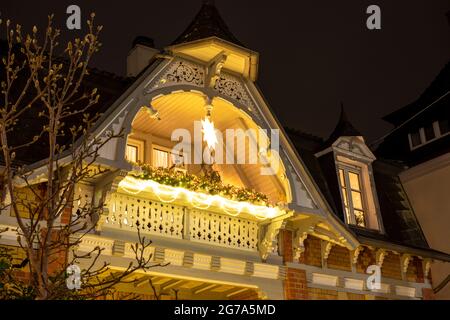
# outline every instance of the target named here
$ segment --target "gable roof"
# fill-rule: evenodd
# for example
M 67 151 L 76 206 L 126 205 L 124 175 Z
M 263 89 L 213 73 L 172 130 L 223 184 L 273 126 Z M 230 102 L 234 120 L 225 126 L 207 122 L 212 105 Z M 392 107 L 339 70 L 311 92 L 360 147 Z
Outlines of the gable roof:
M 445 136 L 424 145 L 419 148 L 411 149 L 408 139 L 408 134 L 416 132 L 421 128 L 431 124 L 435 121 L 440 120 L 450 119 L 450 62 L 448 62 L 431 84 L 416 101 L 382 118 L 396 126 L 395 128 L 384 136 L 378 139 L 373 145 L 376 146 L 376 153 L 378 157 L 399 161 L 411 167 L 421 163 L 440 156 L 450 151 L 450 136 Z
M 417 100 L 385 116 L 382 119 L 396 126 L 398 126 L 406 121 L 420 112 L 430 104 L 450 90 L 450 60 L 439 73 L 429 86 L 422 94 Z
M 173 45 L 190 42 L 211 37 L 217 37 L 243 47 L 245 47 L 231 32 L 222 18 L 213 1 L 211 0 L 204 0 L 200 10 L 186 29 L 172 44 Z

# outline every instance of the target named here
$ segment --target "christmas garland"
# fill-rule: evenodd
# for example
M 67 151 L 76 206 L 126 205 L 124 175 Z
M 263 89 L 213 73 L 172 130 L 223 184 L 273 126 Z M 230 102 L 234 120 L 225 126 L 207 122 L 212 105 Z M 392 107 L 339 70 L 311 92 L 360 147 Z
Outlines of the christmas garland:
M 190 174 L 181 170 L 175 170 L 167 168 L 155 168 L 148 165 L 140 165 L 138 170 L 135 171 L 131 174 L 134 178 L 146 180 L 151 180 L 161 184 L 176 187 L 181 187 L 192 191 L 203 192 L 213 195 L 219 195 L 232 200 L 248 202 L 259 205 L 268 205 L 268 197 L 264 194 L 251 189 L 239 187 L 222 183 L 220 175 L 217 171 L 212 170 L 199 175 Z

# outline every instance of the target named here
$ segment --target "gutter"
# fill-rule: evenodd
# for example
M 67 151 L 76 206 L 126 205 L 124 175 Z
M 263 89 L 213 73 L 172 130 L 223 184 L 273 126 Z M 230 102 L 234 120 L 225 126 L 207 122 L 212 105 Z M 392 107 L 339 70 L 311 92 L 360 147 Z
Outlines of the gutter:
M 450 254 L 439 251 L 432 249 L 421 248 L 404 245 L 371 238 L 363 236 L 357 236 L 361 244 L 389 249 L 393 251 L 413 254 L 421 257 L 434 259 L 445 262 L 450 262 Z

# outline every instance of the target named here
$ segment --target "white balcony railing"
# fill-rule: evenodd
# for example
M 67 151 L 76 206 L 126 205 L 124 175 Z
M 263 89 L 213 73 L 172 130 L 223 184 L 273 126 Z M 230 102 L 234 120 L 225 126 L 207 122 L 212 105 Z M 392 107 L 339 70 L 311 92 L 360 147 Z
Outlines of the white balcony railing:
M 125 194 L 115 193 L 111 198 L 108 215 L 105 221 L 104 227 L 135 232 L 139 227 L 143 234 L 147 234 L 182 239 L 232 248 L 255 251 L 257 250 L 258 236 L 258 225 L 256 221 L 228 215 L 194 209 L 190 209 L 186 207 Z

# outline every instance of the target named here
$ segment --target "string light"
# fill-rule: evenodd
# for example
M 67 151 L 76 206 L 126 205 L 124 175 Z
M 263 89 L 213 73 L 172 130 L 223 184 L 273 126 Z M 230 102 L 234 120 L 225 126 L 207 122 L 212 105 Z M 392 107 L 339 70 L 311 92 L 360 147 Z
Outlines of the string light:
M 138 170 L 131 173 L 132 177 L 142 180 L 151 180 L 160 184 L 168 186 L 184 188 L 196 192 L 204 192 L 213 195 L 219 195 L 232 200 L 242 202 L 248 202 L 262 206 L 266 206 L 269 200 L 265 194 L 243 187 L 238 187 L 222 183 L 220 175 L 216 170 L 208 171 L 199 176 L 184 172 L 176 171 L 166 168 L 154 168 L 145 164 L 144 165 L 140 165 Z
M 282 214 L 282 210 L 276 207 L 259 206 L 246 202 L 241 202 L 228 199 L 218 195 L 209 195 L 191 191 L 183 188 L 164 185 L 151 180 L 147 180 L 137 179 L 130 176 L 127 176 L 120 182 L 119 187 L 126 192 L 133 195 L 136 195 L 144 191 L 149 191 L 156 195 L 161 202 L 167 203 L 171 203 L 178 199 L 187 201 L 195 208 L 201 210 L 206 210 L 212 207 L 217 207 L 221 209 L 227 214 L 231 216 L 237 216 L 243 213 L 251 214 L 258 219 L 263 220 L 273 218 Z

